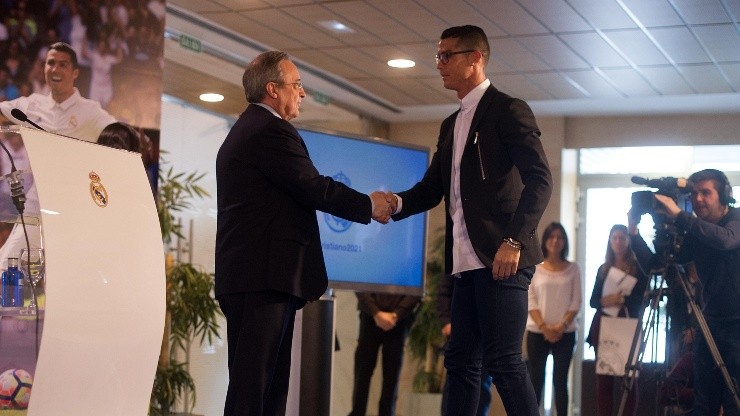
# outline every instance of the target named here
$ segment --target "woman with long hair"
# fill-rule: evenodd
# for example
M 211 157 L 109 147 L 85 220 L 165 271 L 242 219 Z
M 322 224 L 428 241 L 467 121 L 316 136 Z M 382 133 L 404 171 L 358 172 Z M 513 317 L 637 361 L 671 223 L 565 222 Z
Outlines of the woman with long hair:
M 553 354 L 553 381 L 557 415 L 568 415 L 568 373 L 575 344 L 577 327 L 575 318 L 582 306 L 581 281 L 581 272 L 578 264 L 567 260 L 569 245 L 567 235 L 561 223 L 553 222 L 546 227 L 543 234 L 541 245 L 545 258 L 543 263 L 537 265 L 528 293 L 527 349 L 528 355 L 528 367 L 538 402 L 542 404 L 542 393 L 545 381 L 545 368 L 548 355 Z
M 590 300 L 590 306 L 597 309 L 586 341 L 594 348 L 598 357 L 598 350 L 601 316 L 608 314 L 604 309 L 618 310 L 618 316 L 639 318 L 643 312 L 642 298 L 649 279 L 641 267 L 631 246 L 627 227 L 621 224 L 616 224 L 611 228 L 604 263 L 598 269 L 596 280 Z M 597 416 L 611 416 L 614 411 L 614 387 L 621 387 L 621 377 L 596 374 L 597 398 Z M 628 295 L 618 289 L 609 293 L 603 293 L 608 272 L 613 267 L 637 279 L 636 283 Z M 637 415 L 638 388 L 636 377 L 625 403 L 624 415 Z

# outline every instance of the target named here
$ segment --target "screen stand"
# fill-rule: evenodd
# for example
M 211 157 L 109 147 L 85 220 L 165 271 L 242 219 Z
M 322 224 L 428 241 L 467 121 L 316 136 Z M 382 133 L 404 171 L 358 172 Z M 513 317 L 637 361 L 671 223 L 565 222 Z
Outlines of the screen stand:
M 334 349 L 336 341 L 334 332 L 335 324 L 335 300 L 333 289 L 329 288 L 318 301 L 307 303 L 303 310 L 300 382 L 300 416 L 330 416 Z

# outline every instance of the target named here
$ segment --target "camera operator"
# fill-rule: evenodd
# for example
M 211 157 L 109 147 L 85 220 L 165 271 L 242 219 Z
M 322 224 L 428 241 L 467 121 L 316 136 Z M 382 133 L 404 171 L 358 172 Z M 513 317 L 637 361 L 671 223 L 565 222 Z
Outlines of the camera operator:
M 716 169 L 706 169 L 690 175 L 691 200 L 695 216 L 682 210 L 671 197 L 655 193 L 655 198 L 662 206 L 659 211 L 675 222 L 676 226 L 686 234 L 678 255 L 678 263 L 685 263 L 693 261 L 702 287 L 703 313 L 720 355 L 736 387 L 737 377 L 740 373 L 740 286 L 740 210 L 729 205 L 736 201 L 732 196 L 732 188 L 725 174 Z M 725 415 L 740 415 L 740 412 L 712 356 L 704 335 L 700 331 L 694 343 L 694 371 L 695 393 L 694 415 L 718 415 L 722 405 Z M 650 250 L 637 232 L 635 225 L 629 229 L 635 250 Z

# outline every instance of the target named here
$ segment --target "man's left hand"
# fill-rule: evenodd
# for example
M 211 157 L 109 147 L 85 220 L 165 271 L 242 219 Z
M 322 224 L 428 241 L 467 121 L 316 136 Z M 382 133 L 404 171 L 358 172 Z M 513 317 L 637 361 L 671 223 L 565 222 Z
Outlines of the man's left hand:
M 518 264 L 520 257 L 520 250 L 510 246 L 507 244 L 501 244 L 495 255 L 492 266 L 492 272 L 494 280 L 503 280 L 511 277 L 518 271 Z

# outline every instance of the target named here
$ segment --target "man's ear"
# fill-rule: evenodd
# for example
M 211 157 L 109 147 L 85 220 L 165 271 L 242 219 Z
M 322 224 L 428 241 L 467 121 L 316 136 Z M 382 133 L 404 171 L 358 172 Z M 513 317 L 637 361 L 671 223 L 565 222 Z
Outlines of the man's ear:
M 79 68 L 75 68 L 73 71 L 72 76 L 73 74 L 73 80 L 76 80 L 78 77 L 80 72 Z
M 271 98 L 277 98 L 276 85 L 275 83 L 271 82 L 265 85 L 267 95 Z

